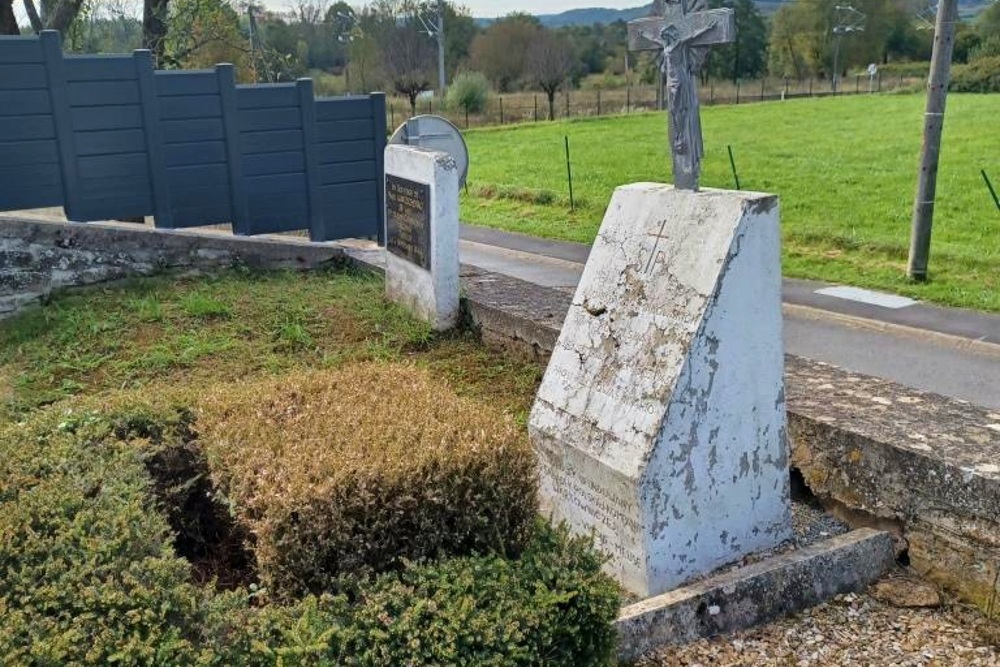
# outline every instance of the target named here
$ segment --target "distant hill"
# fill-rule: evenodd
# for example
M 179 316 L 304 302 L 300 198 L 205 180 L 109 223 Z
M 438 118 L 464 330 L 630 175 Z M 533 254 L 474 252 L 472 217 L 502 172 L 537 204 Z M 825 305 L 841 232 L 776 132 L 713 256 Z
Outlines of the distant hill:
M 536 15 L 540 22 L 546 27 L 555 28 L 576 25 L 591 25 L 596 23 L 609 24 L 621 20 L 628 21 L 649 15 L 652 3 L 628 9 L 616 9 L 595 7 L 569 10 L 558 14 Z M 977 14 L 990 4 L 990 0 L 959 0 L 960 14 L 963 19 L 967 19 Z M 773 14 L 786 0 L 755 0 L 761 12 L 766 15 Z M 479 25 L 485 27 L 491 23 L 492 19 L 475 19 Z
M 609 24 L 621 20 L 628 21 L 649 15 L 652 3 L 646 5 L 629 9 L 591 8 L 575 9 L 556 14 L 540 15 L 536 16 L 545 27 L 555 28 L 572 25 L 591 25 L 596 23 Z

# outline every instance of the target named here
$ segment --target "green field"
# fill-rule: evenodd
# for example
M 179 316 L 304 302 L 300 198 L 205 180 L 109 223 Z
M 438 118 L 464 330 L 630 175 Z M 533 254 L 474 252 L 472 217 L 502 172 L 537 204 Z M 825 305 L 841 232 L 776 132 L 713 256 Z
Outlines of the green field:
M 924 98 L 920 95 L 886 95 L 796 100 L 738 106 L 709 107 L 702 111 L 706 148 L 702 185 L 731 189 L 733 182 L 726 147 L 732 145 L 742 189 L 773 192 L 781 196 L 785 275 L 878 288 L 950 305 L 1000 312 L 1000 217 L 978 172 L 983 168 L 1000 182 L 1000 96 L 952 95 L 949 99 L 940 170 L 929 283 L 910 283 L 905 276 L 911 214 L 921 137 Z M 465 134 L 471 153 L 470 186 L 462 201 L 462 217 L 465 222 L 534 235 L 581 242 L 593 241 L 614 186 L 632 181 L 669 181 L 665 114 L 651 114 L 473 130 Z M 564 135 L 570 137 L 576 210 L 570 212 L 563 142 Z

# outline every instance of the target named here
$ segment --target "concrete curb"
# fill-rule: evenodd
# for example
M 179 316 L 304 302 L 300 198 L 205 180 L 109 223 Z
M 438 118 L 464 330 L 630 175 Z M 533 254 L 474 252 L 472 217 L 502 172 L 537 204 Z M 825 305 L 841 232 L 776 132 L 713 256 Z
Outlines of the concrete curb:
M 688 643 L 698 639 L 746 629 L 810 607 L 841 593 L 861 591 L 884 575 L 895 565 L 893 542 L 889 533 L 863 528 L 786 554 L 775 556 L 751 565 L 713 576 L 698 583 L 624 607 L 615 623 L 619 639 L 617 660 L 626 664 L 660 647 Z

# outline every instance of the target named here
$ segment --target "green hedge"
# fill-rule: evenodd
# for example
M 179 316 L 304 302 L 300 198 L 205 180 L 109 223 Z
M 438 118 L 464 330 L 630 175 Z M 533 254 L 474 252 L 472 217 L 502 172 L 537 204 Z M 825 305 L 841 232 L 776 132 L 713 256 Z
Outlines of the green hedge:
M 995 93 L 1000 92 L 1000 56 L 984 56 L 971 61 L 967 64 L 953 66 L 949 90 L 955 92 L 984 93 Z
M 542 524 L 536 526 L 519 559 L 478 556 L 415 565 L 370 580 L 356 579 L 349 595 L 309 597 L 285 605 L 265 604 L 256 590 L 238 587 L 230 591 L 195 584 L 191 564 L 176 554 L 168 504 L 188 502 L 191 484 L 172 483 L 188 466 L 163 463 L 186 459 L 177 452 L 190 447 L 190 411 L 139 403 L 119 402 L 100 411 L 49 409 L 25 423 L 0 428 L 0 664 L 25 665 L 429 665 L 605 665 L 614 648 L 611 622 L 618 608 L 617 588 L 599 571 L 600 562 L 585 542 Z
M 240 525 L 252 535 L 259 577 L 274 598 L 287 599 L 304 593 L 335 592 L 341 579 L 399 569 L 404 561 L 487 553 L 516 555 L 524 546 L 537 512 L 535 459 L 526 435 L 510 416 L 457 394 L 450 386 L 411 364 L 385 362 L 353 364 L 327 371 L 291 373 L 280 377 L 224 385 L 199 397 L 197 435 L 208 456 L 213 477 Z

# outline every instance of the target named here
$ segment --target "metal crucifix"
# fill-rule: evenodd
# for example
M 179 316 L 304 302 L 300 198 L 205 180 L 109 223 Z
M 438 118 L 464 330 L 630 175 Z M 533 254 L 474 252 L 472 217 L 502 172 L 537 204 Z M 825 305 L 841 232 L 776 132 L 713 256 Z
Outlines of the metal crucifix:
M 630 50 L 663 50 L 662 70 L 666 78 L 666 96 L 669 118 L 669 140 L 673 163 L 674 184 L 678 189 L 698 190 L 703 145 L 697 91 L 698 72 L 706 58 L 709 46 L 733 42 L 735 38 L 735 20 L 733 10 L 728 8 L 707 10 L 707 0 L 658 0 L 654 4 L 654 16 L 629 22 L 628 26 Z

